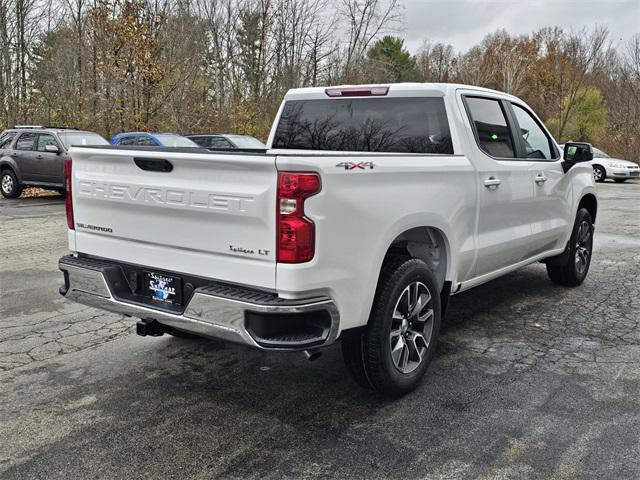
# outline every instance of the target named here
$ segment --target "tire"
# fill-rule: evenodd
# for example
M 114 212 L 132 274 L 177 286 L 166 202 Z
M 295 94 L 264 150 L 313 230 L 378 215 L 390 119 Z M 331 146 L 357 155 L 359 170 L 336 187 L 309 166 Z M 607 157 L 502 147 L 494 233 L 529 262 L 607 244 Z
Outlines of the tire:
M 593 244 L 593 223 L 590 213 L 585 208 L 581 208 L 577 213 L 569 243 L 567 250 L 561 255 L 548 261 L 546 265 L 548 274 L 550 278 L 554 283 L 565 286 L 578 286 L 582 284 L 587 275 L 591 261 Z
M 3 171 L 0 176 L 0 188 L 2 195 L 6 198 L 16 198 L 20 196 L 22 192 L 22 186 L 19 182 L 15 174 L 12 170 L 8 169 Z
M 597 165 L 593 165 L 593 171 L 594 181 L 599 183 L 604 182 L 607 177 L 606 172 L 606 171 L 603 166 Z
M 368 323 L 364 329 L 345 332 L 342 342 L 342 352 L 348 369 L 359 385 L 389 395 L 403 395 L 413 390 L 419 383 L 428 368 L 435 350 L 441 321 L 441 304 L 436 278 L 424 262 L 418 259 L 405 257 L 395 257 L 386 261 L 382 270 Z
M 622 179 L 617 178 L 613 180 L 617 183 L 623 183 L 627 180 L 626 178 Z

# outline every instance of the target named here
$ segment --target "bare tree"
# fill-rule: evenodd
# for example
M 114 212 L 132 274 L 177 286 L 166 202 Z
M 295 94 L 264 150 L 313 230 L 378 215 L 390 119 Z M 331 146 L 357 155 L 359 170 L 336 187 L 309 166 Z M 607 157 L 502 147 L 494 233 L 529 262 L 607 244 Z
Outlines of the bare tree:
M 453 48 L 450 44 L 424 42 L 417 56 L 417 63 L 422 77 L 425 81 L 432 82 L 446 82 L 450 81 L 454 74 L 453 70 L 456 62 L 455 53 Z
M 399 0 L 387 0 L 386 4 L 384 0 L 341 0 L 339 13 L 346 20 L 347 42 L 344 69 L 344 77 L 346 81 L 351 81 L 355 78 L 357 70 L 360 66 L 367 50 L 378 36 L 395 31 L 399 25 L 402 17 L 402 11 Z

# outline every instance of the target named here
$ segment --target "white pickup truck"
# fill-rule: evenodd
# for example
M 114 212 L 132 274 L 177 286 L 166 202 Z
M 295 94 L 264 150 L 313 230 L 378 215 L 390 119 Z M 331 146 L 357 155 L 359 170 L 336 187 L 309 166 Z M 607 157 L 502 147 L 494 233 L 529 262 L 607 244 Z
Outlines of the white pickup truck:
M 534 262 L 543 261 L 553 283 L 575 287 L 583 282 L 590 264 L 597 199 L 591 168 L 592 150 L 590 144 L 566 143 L 563 157 L 548 131 L 527 105 L 518 98 L 492 90 L 453 84 L 395 84 L 295 89 L 287 92 L 271 131 L 266 150 L 218 152 L 207 149 L 117 146 L 72 147 L 66 163 L 68 238 L 71 254 L 59 260 L 65 281 L 60 294 L 76 302 L 135 317 L 139 335 L 190 334 L 238 342 L 265 350 L 301 350 L 315 358 L 319 349 L 340 339 L 346 364 L 359 385 L 392 394 L 402 394 L 415 387 L 429 365 L 449 297 Z

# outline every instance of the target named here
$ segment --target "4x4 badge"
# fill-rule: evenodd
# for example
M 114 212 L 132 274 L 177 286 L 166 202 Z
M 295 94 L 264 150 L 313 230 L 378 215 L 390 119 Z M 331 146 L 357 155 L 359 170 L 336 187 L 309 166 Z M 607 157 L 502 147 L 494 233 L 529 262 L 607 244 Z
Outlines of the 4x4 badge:
M 363 170 L 367 168 L 372 169 L 374 169 L 375 165 L 373 162 L 341 162 L 336 165 L 336 167 L 342 167 L 346 170 L 362 169 Z

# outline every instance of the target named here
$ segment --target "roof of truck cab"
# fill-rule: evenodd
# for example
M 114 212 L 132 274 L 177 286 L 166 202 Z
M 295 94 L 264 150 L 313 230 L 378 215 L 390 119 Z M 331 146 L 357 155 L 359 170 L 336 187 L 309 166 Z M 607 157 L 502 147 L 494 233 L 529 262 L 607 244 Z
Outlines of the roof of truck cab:
M 329 98 L 326 94 L 326 89 L 339 89 L 381 87 L 390 87 L 386 96 L 413 96 L 440 97 L 454 94 L 456 90 L 462 89 L 469 90 L 473 90 L 484 93 L 488 93 L 514 99 L 518 98 L 507 93 L 482 87 L 463 84 L 451 83 L 427 83 L 408 82 L 404 83 L 378 84 L 361 84 L 341 85 L 325 87 L 310 87 L 290 89 L 285 96 L 285 100 L 306 99 Z M 376 96 L 375 98 L 381 98 L 384 96 Z M 337 99 L 342 97 L 331 97 Z

